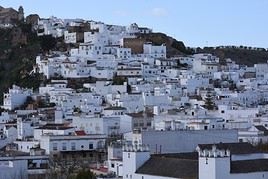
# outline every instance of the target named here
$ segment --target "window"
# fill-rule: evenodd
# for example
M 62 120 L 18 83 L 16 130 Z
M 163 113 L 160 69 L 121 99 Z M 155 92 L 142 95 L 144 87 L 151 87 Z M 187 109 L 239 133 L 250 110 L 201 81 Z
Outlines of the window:
M 89 149 L 93 149 L 93 144 L 91 142 L 89 145 Z
M 76 147 L 75 142 L 72 142 L 71 145 L 71 150 L 76 150 Z
M 207 130 L 208 128 L 208 126 L 204 126 L 204 130 Z
M 130 153 L 128 153 L 128 158 L 130 158 Z
M 67 150 L 67 144 L 66 143 L 62 143 L 62 150 Z
M 53 143 L 52 145 L 53 151 L 56 151 L 57 149 L 57 143 Z
M 113 169 L 115 167 L 113 163 L 112 162 L 111 166 Z

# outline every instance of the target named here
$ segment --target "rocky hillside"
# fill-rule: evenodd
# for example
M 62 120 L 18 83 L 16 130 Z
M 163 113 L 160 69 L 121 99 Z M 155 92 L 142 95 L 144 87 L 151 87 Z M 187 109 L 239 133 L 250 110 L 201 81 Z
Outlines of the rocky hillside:
M 170 56 L 179 55 L 191 54 L 194 52 L 189 48 L 185 47 L 184 43 L 162 33 L 152 33 L 150 34 L 142 34 L 137 37 L 140 39 L 141 39 L 146 42 L 151 42 L 156 45 L 160 45 L 165 44 L 167 48 L 167 56 L 170 57 Z
M 266 63 L 268 59 L 268 51 L 264 49 L 256 49 L 258 50 L 253 49 L 250 47 L 224 47 L 208 48 L 209 47 L 201 49 L 202 48 L 197 48 L 196 51 L 198 53 L 211 53 L 219 57 L 220 57 L 222 63 L 224 63 L 224 59 L 229 58 L 230 58 L 239 64 L 243 64 L 245 65 L 252 66 L 257 63 Z
M 28 87 L 36 89 L 39 85 L 43 78 L 39 75 L 30 75 L 32 68 L 35 63 L 36 56 L 40 53 L 44 53 L 56 47 L 57 40 L 50 36 L 45 36 L 40 38 L 36 36 L 36 33 L 31 31 L 31 25 L 22 23 L 24 24 L 19 24 L 11 29 L 0 29 L 0 105 L 2 102 L 3 92 L 7 91 L 7 90 L 12 84 L 16 84 L 24 87 Z
M 167 48 L 167 56 L 182 55 L 187 55 L 195 53 L 210 53 L 219 57 L 220 57 L 221 64 L 222 63 L 224 63 L 226 58 L 230 58 L 236 62 L 236 63 L 245 65 L 252 66 L 256 63 L 266 63 L 268 59 L 268 52 L 265 48 L 254 49 L 251 47 L 242 47 L 244 46 L 237 47 L 233 46 L 223 47 L 211 47 L 199 48 L 195 49 L 187 48 L 182 41 L 179 41 L 162 33 L 154 33 L 150 34 L 143 34 L 138 37 L 140 39 L 144 42 L 152 42 L 157 45 L 166 44 Z

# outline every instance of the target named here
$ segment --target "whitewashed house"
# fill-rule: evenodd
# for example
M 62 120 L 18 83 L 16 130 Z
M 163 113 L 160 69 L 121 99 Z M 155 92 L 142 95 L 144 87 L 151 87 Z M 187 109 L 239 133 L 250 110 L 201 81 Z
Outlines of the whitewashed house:
M 268 75 L 267 77 L 268 69 L 268 64 L 266 63 L 262 63 L 264 64 L 255 64 L 254 67 L 256 70 L 256 78 L 257 80 L 261 80 L 266 79 L 267 81 L 268 77 L 267 79 Z
M 43 18 L 38 20 L 38 25 L 37 35 L 39 36 L 48 35 L 52 35 L 54 37 L 62 37 L 64 34 L 65 28 L 64 21 L 61 19 L 52 16 L 46 19 Z
M 67 43 L 77 43 L 76 32 L 72 32 L 64 31 L 64 42 Z
M 84 136 L 78 135 L 42 135 L 40 139 L 40 148 L 44 149 L 46 154 L 51 154 L 61 152 L 74 151 L 72 152 L 79 151 L 94 151 L 98 149 L 104 149 L 105 139 L 106 141 L 106 136 L 102 135 L 95 134 L 93 135 L 82 135 Z
M 17 139 L 21 139 L 20 140 L 25 138 L 28 137 L 32 137 L 34 133 L 34 131 L 33 133 L 34 129 L 33 122 L 30 120 L 23 120 L 22 118 L 18 118 L 17 121 L 17 132 L 18 134 Z
M 12 88 L 9 89 L 8 93 L 4 93 L 3 98 L 3 108 L 5 109 L 12 110 L 16 108 L 17 107 L 19 107 L 25 103 L 27 98 L 31 96 L 33 92 L 32 89 L 20 88 L 19 86 L 13 85 Z
M 34 129 L 34 139 L 36 140 L 40 140 L 43 135 L 62 135 L 62 136 L 66 135 L 70 135 L 74 133 L 75 129 L 72 127 L 67 126 L 63 124 L 47 124 L 43 126 L 41 126 L 39 127 Z
M 166 58 L 166 47 L 165 45 L 157 46 L 151 44 L 151 43 L 147 43 L 143 45 L 143 54 L 146 56 L 156 58 Z
M 192 56 L 195 58 L 193 62 L 193 71 L 197 73 L 201 73 L 204 72 L 209 74 L 212 75 L 213 73 L 218 71 L 219 59 L 219 58 L 210 54 L 196 54 Z
M 268 142 L 268 130 L 262 125 L 254 125 L 248 129 L 243 130 L 239 130 L 238 135 L 239 133 L 239 141 L 242 142 L 246 142 L 250 143 L 254 145 L 263 144 L 267 144 Z
M 29 155 L 29 153 L 20 152 L 16 151 L 6 151 L 6 154 L 1 153 L 0 158 L 0 178 L 7 179 L 21 178 L 25 179 L 39 177 L 46 174 L 48 170 L 48 158 L 50 157 L 43 155 Z

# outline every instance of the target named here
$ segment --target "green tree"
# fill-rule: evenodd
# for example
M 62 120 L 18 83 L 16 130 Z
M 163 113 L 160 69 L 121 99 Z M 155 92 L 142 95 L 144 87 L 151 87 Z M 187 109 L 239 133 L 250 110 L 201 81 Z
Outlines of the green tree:
M 56 44 L 57 43 L 56 38 L 55 38 L 50 35 L 47 35 L 39 37 L 42 50 L 47 51 L 48 51 L 55 48 Z
M 86 170 L 84 169 L 80 171 L 79 171 L 77 175 L 76 174 L 76 179 L 96 179 L 96 177 L 93 172 L 89 171 L 91 170 Z
M 214 102 L 212 94 L 212 90 L 210 89 L 208 89 L 205 100 L 205 104 L 204 107 L 209 110 L 213 110 L 217 107 L 216 106 Z
M 127 81 L 124 77 L 116 76 L 116 74 L 113 78 L 112 84 L 115 85 L 123 85 L 125 81 L 126 83 Z

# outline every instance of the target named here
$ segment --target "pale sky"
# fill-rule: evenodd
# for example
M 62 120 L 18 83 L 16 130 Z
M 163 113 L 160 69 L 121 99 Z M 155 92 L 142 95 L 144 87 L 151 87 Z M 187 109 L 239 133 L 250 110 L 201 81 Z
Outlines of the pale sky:
M 16 9 L 21 5 L 23 6 L 26 14 L 36 13 L 43 17 L 55 16 L 61 18 L 80 18 L 99 21 L 110 24 L 128 25 L 134 22 L 141 26 L 146 26 L 151 28 L 156 32 L 163 32 L 184 42 L 186 46 L 197 47 L 227 45 L 241 45 L 268 48 L 268 0 L 73 0 L 1 0 L 0 5 L 4 7 L 12 7 Z

